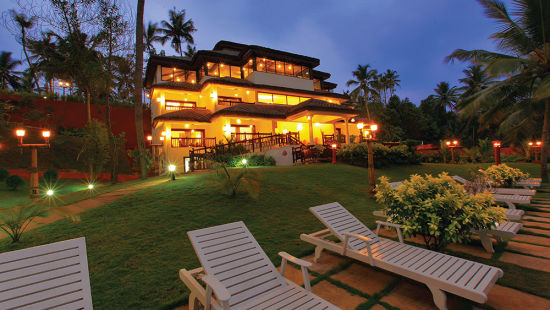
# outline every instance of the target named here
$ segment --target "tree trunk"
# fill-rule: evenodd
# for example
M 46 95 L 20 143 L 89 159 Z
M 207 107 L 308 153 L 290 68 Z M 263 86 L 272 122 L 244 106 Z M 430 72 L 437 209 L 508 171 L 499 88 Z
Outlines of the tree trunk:
M 144 48 L 143 43 L 143 27 L 144 4 L 145 0 L 138 0 L 136 22 L 136 45 L 135 49 L 136 55 L 136 69 L 134 73 L 134 104 L 135 120 L 137 144 L 139 156 L 139 160 L 140 174 L 142 179 L 147 178 L 147 170 L 145 158 L 145 152 L 143 124 L 143 114 L 142 91 L 143 83 L 142 79 L 143 73 L 143 52 Z
M 34 81 L 33 86 L 34 84 L 36 88 L 39 88 L 38 80 L 35 73 L 34 68 L 33 68 L 28 55 L 26 48 L 26 33 L 24 28 L 22 28 L 22 45 L 24 53 L 25 56 L 29 67 L 29 69 Z
M 91 121 L 91 104 L 90 99 L 91 101 L 90 94 L 90 90 L 88 89 L 86 89 L 86 103 L 87 119 L 88 125 Z
M 550 142 L 550 98 L 545 98 L 545 107 L 543 127 L 542 138 L 542 144 L 540 156 L 541 160 L 541 176 L 542 182 L 549 182 L 548 173 L 547 161 L 548 157 L 548 145 Z

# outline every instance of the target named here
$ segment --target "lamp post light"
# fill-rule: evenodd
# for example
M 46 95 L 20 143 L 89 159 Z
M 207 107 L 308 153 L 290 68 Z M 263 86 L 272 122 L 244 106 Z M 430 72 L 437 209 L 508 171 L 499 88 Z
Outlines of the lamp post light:
M 535 142 L 531 141 L 527 143 L 530 149 L 533 149 L 534 155 L 534 162 L 541 160 L 541 156 L 539 155 L 537 160 L 537 154 L 540 154 L 542 146 L 542 142 L 541 141 L 537 141 Z
M 174 164 L 170 164 L 168 167 L 169 173 L 170 171 L 171 180 L 173 181 L 175 180 L 175 176 L 176 166 Z
M 337 144 L 333 144 L 331 145 L 332 149 L 332 164 L 336 164 L 336 154 Z
M 459 141 L 457 140 L 448 141 L 450 140 L 444 142 L 451 151 L 451 157 L 452 155 L 451 163 L 454 164 L 455 164 L 455 160 L 454 151 L 455 148 L 459 147 Z
M 70 83 L 65 81 L 60 81 L 59 80 L 58 85 L 63 88 L 63 97 L 65 97 L 65 89 L 69 87 L 70 87 Z
M 49 142 L 51 135 L 51 131 L 46 129 L 42 131 L 42 136 L 44 139 L 45 143 L 33 144 L 24 144 L 23 139 L 27 132 L 23 129 L 17 129 L 15 132 L 19 140 L 18 147 L 23 148 L 28 146 L 31 150 L 31 155 L 30 182 L 30 197 L 33 202 L 39 199 L 39 182 L 37 152 L 38 147 L 51 147 Z M 53 196 L 53 190 L 48 190 L 46 194 L 49 196 Z
M 493 141 L 493 145 L 495 153 L 495 164 L 498 165 L 500 164 L 500 159 L 501 145 L 501 141 Z

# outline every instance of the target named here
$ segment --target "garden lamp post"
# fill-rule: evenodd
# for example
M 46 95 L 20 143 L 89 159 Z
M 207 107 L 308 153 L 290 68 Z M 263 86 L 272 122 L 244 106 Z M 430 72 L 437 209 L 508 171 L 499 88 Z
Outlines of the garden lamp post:
M 42 131 L 42 136 L 46 143 L 32 144 L 24 144 L 23 139 L 26 133 L 25 129 L 16 129 L 16 135 L 19 141 L 18 146 L 19 148 L 29 147 L 31 150 L 31 157 L 30 182 L 30 197 L 33 202 L 39 199 L 39 182 L 37 152 L 38 147 L 51 147 L 49 142 L 51 135 L 51 131 L 46 129 Z M 48 196 L 51 196 L 48 190 Z M 53 190 L 51 193 L 53 194 Z
M 333 144 L 331 145 L 332 149 L 332 164 L 336 164 L 336 152 L 337 144 Z
M 369 184 L 369 192 L 371 196 L 374 196 L 375 190 L 375 181 L 376 183 L 375 177 L 374 164 L 373 149 L 372 145 L 375 140 L 375 135 L 378 128 L 378 124 L 371 124 L 365 132 L 365 137 L 367 141 L 368 161 Z
M 540 154 L 542 145 L 542 143 L 541 141 L 537 141 L 535 142 L 531 141 L 527 143 L 530 149 L 533 149 L 534 155 L 535 153 L 534 160 L 536 162 L 541 159 L 539 154 L 538 158 L 539 157 L 537 160 L 537 153 Z
M 171 180 L 173 181 L 175 180 L 175 176 L 176 166 L 174 164 L 170 164 L 168 167 L 169 173 L 170 171 Z
M 70 83 L 65 81 L 60 81 L 58 82 L 59 86 L 63 88 L 63 97 L 65 97 L 65 89 L 69 87 L 70 87 Z
M 500 164 L 500 159 L 501 145 L 501 141 L 493 141 L 493 145 L 495 153 L 495 164 L 498 165 Z
M 447 141 L 445 142 L 447 146 L 451 151 L 451 158 L 452 156 L 451 162 L 452 164 L 456 164 L 455 163 L 454 149 L 459 146 L 459 144 L 458 140 L 454 140 L 452 141 Z

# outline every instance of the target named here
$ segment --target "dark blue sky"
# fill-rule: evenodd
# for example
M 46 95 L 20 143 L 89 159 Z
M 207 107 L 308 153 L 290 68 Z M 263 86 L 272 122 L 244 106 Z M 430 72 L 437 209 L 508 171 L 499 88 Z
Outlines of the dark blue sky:
M 431 93 L 438 82 L 447 81 L 456 86 L 466 64 L 446 64 L 443 58 L 457 48 L 472 49 L 495 49 L 495 44 L 487 38 L 497 29 L 497 25 L 486 18 L 480 5 L 474 0 L 378 0 L 260 1 L 244 0 L 240 1 L 206 0 L 186 1 L 160 0 L 154 1 L 146 0 L 145 21 L 159 22 L 167 17 L 168 10 L 175 6 L 179 9 L 186 9 L 188 17 L 193 19 L 198 30 L 194 36 L 198 49 L 211 49 L 218 40 L 226 40 L 249 44 L 254 44 L 319 58 L 322 63 L 317 69 L 331 73 L 330 81 L 338 83 L 338 92 L 346 89 L 345 82 L 351 78 L 351 72 L 360 64 L 369 64 L 380 71 L 392 69 L 400 73 L 401 85 L 397 93 L 402 97 L 408 97 L 416 104 Z M 22 51 L 8 31 L 0 31 L 0 50 L 13 51 L 15 57 L 22 59 Z M 2 0 L 0 10 L 4 12 L 15 7 L 15 0 Z M 167 55 L 176 54 L 167 43 L 164 47 Z M 137 1 L 125 0 L 134 10 Z

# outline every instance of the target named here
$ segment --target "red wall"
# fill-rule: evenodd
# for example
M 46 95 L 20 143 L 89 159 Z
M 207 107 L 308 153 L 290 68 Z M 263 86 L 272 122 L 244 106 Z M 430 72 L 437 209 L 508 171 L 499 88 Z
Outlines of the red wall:
M 52 129 L 54 134 L 59 126 L 78 128 L 84 128 L 87 122 L 86 109 L 86 104 L 81 102 L 70 102 L 55 100 L 50 100 L 39 98 L 33 98 L 33 102 L 32 107 L 22 107 L 12 112 L 8 121 L 28 126 L 45 127 Z M 111 113 L 112 129 L 114 134 L 126 133 L 127 149 L 132 149 L 137 147 L 137 142 L 133 108 L 129 107 L 111 106 Z M 92 118 L 105 121 L 105 106 L 91 104 L 91 110 Z M 143 125 L 145 137 L 151 133 L 151 114 L 149 108 L 143 111 Z M 34 110 L 45 112 L 45 116 L 43 120 L 37 121 L 30 120 L 23 115 Z M 0 94 L 0 99 L 13 100 L 18 101 L 22 96 Z

